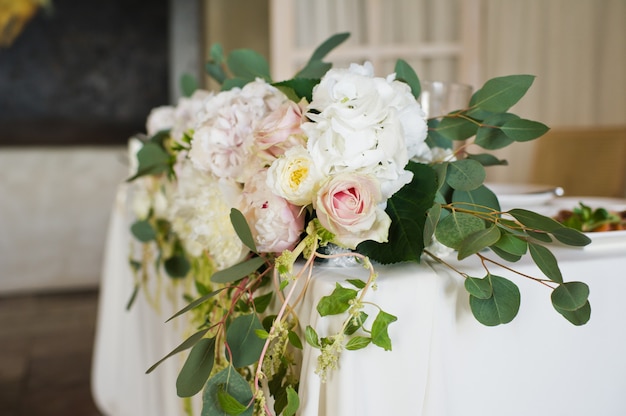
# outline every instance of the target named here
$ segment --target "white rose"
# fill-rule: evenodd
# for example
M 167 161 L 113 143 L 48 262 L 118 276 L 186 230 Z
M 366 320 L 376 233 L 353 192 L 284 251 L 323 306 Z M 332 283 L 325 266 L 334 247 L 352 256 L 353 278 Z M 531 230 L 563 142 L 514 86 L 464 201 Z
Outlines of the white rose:
M 310 204 L 314 197 L 318 182 L 322 178 L 318 171 L 306 149 L 301 146 L 295 146 L 286 151 L 284 155 L 275 160 L 270 167 L 267 174 L 267 186 L 277 195 L 296 205 L 304 206 Z
M 161 106 L 152 109 L 149 114 L 146 123 L 146 131 L 148 136 L 152 136 L 159 132 L 159 131 L 171 129 L 175 122 L 175 108 L 172 106 Z

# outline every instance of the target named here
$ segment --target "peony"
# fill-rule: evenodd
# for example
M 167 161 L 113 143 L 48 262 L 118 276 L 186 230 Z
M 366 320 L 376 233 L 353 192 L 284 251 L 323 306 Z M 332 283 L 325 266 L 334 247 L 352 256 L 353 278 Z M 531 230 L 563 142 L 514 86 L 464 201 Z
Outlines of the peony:
M 287 100 L 286 96 L 277 89 L 264 81 L 260 79 L 243 87 L 221 92 L 205 102 L 204 107 L 198 116 L 198 124 L 192 140 L 189 155 L 195 167 L 221 178 L 231 179 L 243 183 L 265 163 L 259 156 L 255 145 L 254 132 L 260 120 L 276 109 Z
M 348 69 L 331 69 L 313 91 L 313 98 L 308 108 L 307 117 L 312 121 L 303 124 L 302 128 L 308 136 L 307 146 L 313 160 L 323 174 L 331 175 L 343 172 L 355 172 L 375 176 L 381 183 L 383 198 L 387 199 L 412 179 L 412 173 L 404 169 L 410 159 L 425 146 L 427 130 L 424 113 L 406 84 L 395 80 L 393 76 L 386 78 L 374 77 L 371 64 L 367 63 L 363 66 L 354 64 Z
M 375 178 L 365 175 L 344 173 L 329 178 L 321 187 L 313 204 L 319 221 L 324 227 L 335 235 L 334 242 L 341 246 L 353 249 L 362 241 L 369 240 L 386 243 L 391 220 L 380 206 L 382 198 L 378 182 Z
M 296 146 L 286 151 L 284 155 L 275 160 L 269 168 L 267 175 L 267 186 L 277 195 L 296 205 L 304 206 L 311 203 L 319 181 L 321 176 L 305 148 L 301 146 Z
M 239 203 L 239 207 L 249 224 L 258 252 L 279 253 L 285 250 L 292 250 L 299 241 L 304 228 L 304 215 L 301 208 L 272 193 L 266 182 L 267 170 L 262 170 L 255 175 L 245 184 Z
M 305 139 L 304 134 L 300 127 L 303 120 L 303 111 L 300 105 L 292 101 L 286 101 L 275 110 L 262 119 L 254 132 L 256 144 L 262 149 L 266 150 L 273 156 L 278 156 L 284 153 L 285 150 L 296 145 L 305 145 Z

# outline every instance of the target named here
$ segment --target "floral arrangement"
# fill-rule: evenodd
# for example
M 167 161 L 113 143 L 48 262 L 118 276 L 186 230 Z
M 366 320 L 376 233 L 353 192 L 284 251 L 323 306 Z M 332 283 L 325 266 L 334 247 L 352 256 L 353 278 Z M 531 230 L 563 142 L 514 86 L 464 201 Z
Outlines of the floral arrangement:
M 545 244 L 554 241 L 580 247 L 591 242 L 584 234 L 537 213 L 520 209 L 501 212 L 497 196 L 484 185 L 486 166 L 507 163 L 487 153 L 469 153 L 472 148 L 490 150 L 537 138 L 549 129 L 544 125 L 507 112 L 531 86 L 534 77 L 522 75 L 494 78 L 474 93 L 467 107 L 450 113 L 426 117 L 419 103 L 420 79 L 406 62 L 398 60 L 394 74 L 377 78 L 370 63 L 335 69 L 323 60 L 327 54 L 349 36 L 338 33 L 319 46 L 305 67 L 289 81 L 272 82 L 266 60 L 251 50 L 234 50 L 226 57 L 218 44 L 213 47 L 206 70 L 223 87 L 218 93 L 197 89 L 192 83 L 178 105 L 155 108 L 148 117 L 147 133 L 137 154 L 134 208 L 137 219 L 130 231 L 144 246 L 141 258 L 130 260 L 139 277 L 147 279 L 149 270 L 163 270 L 170 278 L 193 281 L 185 300 L 189 303 L 172 318 L 191 313 L 196 331 L 166 357 L 191 349 L 177 381 L 178 396 L 189 397 L 203 391 L 203 414 L 295 414 L 298 407 L 298 353 L 304 342 L 320 350 L 317 372 L 323 380 L 344 351 L 376 346 L 390 351 L 392 342 L 386 330 L 397 318 L 381 309 L 372 321 L 363 310 L 363 299 L 375 285 L 377 263 L 419 262 L 426 255 L 446 265 L 445 257 L 455 252 L 458 259 L 479 255 L 484 264 L 514 263 L 528 253 L 546 278 L 532 278 L 551 289 L 551 299 L 556 311 L 577 326 L 586 323 L 590 315 L 587 284 L 564 281 L 555 258 Z M 321 315 L 342 315 L 345 319 L 341 333 L 320 336 L 313 327 L 301 328 L 293 309 L 307 285 L 298 283 L 313 278 L 318 260 L 330 258 L 364 267 L 369 277 L 345 282 L 319 301 L 317 309 Z M 463 275 L 473 315 L 486 326 L 509 323 L 519 311 L 520 294 L 514 282 L 488 271 L 482 278 Z

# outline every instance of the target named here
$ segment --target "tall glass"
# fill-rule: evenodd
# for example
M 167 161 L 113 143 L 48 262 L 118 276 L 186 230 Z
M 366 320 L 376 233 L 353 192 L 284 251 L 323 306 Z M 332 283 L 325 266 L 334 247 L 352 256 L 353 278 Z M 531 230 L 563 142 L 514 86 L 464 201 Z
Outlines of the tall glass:
M 451 82 L 431 81 L 421 81 L 421 93 L 419 99 L 420 103 L 428 118 L 430 118 L 442 116 L 452 111 L 467 108 L 472 94 L 473 88 L 469 85 Z

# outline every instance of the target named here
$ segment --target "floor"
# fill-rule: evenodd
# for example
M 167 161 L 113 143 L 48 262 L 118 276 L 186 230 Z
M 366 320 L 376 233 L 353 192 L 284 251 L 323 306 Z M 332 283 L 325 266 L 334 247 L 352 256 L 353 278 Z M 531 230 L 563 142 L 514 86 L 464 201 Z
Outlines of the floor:
M 90 383 L 91 363 L 98 297 L 97 290 L 83 290 L 72 292 L 0 296 L 0 416 L 100 416 L 91 396 Z

